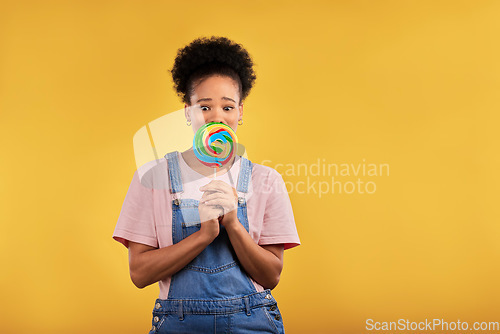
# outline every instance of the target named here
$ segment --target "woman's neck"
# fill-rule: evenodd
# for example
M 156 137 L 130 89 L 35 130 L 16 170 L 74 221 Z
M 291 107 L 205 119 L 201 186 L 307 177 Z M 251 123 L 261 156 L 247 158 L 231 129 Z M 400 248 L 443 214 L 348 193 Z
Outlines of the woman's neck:
M 181 153 L 184 160 L 189 167 L 198 173 L 208 177 L 214 177 L 214 168 L 205 165 L 201 163 L 197 157 L 196 157 L 192 148 Z M 224 174 L 231 168 L 235 160 L 234 154 L 230 161 L 221 167 L 217 169 L 217 176 Z

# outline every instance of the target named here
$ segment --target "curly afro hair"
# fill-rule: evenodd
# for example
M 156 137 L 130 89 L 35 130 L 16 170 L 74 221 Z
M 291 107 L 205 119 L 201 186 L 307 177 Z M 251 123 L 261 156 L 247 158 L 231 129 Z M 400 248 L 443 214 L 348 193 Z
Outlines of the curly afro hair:
M 256 76 L 253 70 L 253 62 L 250 56 L 243 46 L 232 41 L 225 37 L 212 36 L 211 38 L 203 37 L 197 38 L 188 45 L 178 50 L 173 67 L 170 71 L 172 75 L 175 90 L 184 103 L 190 104 L 190 99 L 197 81 L 212 75 L 216 74 L 230 77 L 238 83 L 240 92 L 240 103 L 247 97 L 254 83 Z

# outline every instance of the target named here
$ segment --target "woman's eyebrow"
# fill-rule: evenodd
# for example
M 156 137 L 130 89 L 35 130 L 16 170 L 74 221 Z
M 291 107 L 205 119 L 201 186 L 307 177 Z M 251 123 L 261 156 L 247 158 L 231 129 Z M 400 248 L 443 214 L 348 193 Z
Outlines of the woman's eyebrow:
M 201 101 L 210 101 L 213 99 L 209 98 L 202 98 L 198 100 L 195 102 L 198 103 Z
M 212 101 L 212 98 L 202 98 L 196 101 L 196 103 L 198 103 L 202 101 Z M 220 99 L 224 100 L 228 100 L 234 102 L 232 103 L 237 103 L 231 98 L 227 97 L 223 97 Z
M 234 100 L 228 97 L 222 97 L 221 99 L 225 100 L 229 100 L 235 103 L 236 103 Z

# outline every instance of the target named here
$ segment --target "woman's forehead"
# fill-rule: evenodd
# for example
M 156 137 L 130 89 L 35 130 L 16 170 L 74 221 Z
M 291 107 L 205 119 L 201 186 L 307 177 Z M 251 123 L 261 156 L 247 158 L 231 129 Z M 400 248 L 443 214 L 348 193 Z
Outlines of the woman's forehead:
M 230 77 L 212 76 L 207 78 L 206 78 L 195 85 L 194 84 L 193 93 L 191 97 L 192 102 L 198 103 L 203 101 L 207 102 L 211 102 L 219 100 L 226 101 L 231 101 L 235 103 L 239 100 L 240 93 L 238 83 Z

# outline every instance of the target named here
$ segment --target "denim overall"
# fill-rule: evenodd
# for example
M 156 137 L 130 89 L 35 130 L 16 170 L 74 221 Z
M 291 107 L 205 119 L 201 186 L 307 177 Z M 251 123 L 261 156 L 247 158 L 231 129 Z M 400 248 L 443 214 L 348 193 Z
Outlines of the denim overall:
M 219 235 L 196 257 L 182 269 L 172 276 L 167 299 L 157 299 L 153 311 L 152 327 L 150 333 L 259 333 L 283 334 L 284 330 L 280 311 L 270 289 L 258 292 L 238 260 L 224 226 L 220 225 Z M 167 160 L 170 183 L 170 190 L 173 196 L 172 205 L 172 236 L 174 245 L 200 229 L 200 219 L 198 211 L 198 200 L 179 198 L 179 194 L 183 192 L 183 186 L 177 152 L 165 154 Z M 247 193 L 252 171 L 252 163 L 241 156 L 241 166 L 236 190 L 241 194 Z M 249 230 L 245 197 L 238 197 L 237 217 L 246 230 Z

